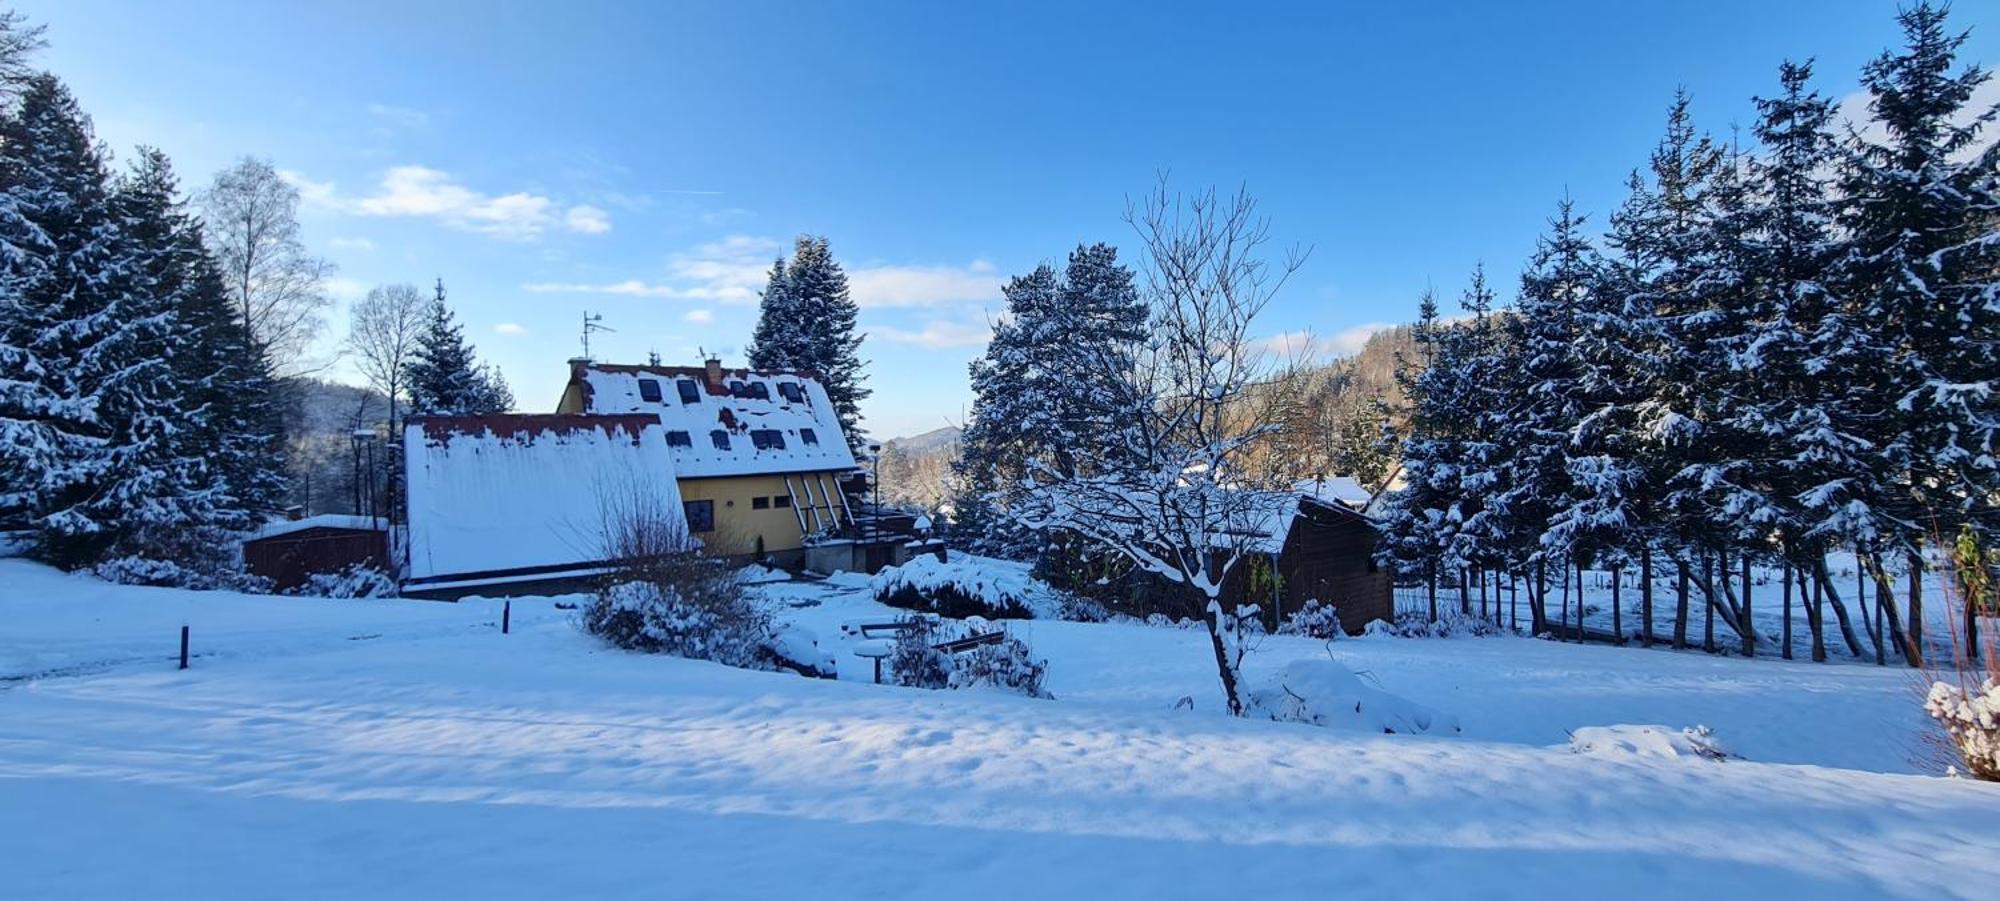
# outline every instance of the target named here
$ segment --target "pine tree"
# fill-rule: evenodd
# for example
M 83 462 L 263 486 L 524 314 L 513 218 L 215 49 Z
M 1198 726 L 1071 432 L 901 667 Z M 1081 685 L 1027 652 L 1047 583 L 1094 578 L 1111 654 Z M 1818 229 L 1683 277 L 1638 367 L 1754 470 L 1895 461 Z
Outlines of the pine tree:
M 56 78 L 44 75 L 29 80 L 17 111 L 0 122 L 0 243 L 5 249 L 0 260 L 0 386 L 0 454 L 6 455 L 0 503 L 9 519 L 35 530 L 34 552 L 43 559 L 70 566 L 91 562 L 116 539 L 120 519 L 159 492 L 162 504 L 144 512 L 164 522 L 184 515 L 177 496 L 152 480 L 180 478 L 171 471 L 149 469 L 170 441 L 171 411 L 155 406 L 172 387 L 160 349 L 169 332 L 168 314 L 143 302 L 150 288 L 128 234 L 114 214 L 105 159 L 74 99 Z
M 411 415 L 471 415 L 506 411 L 512 404 L 511 393 L 505 391 L 504 381 L 496 384 L 494 374 L 476 364 L 473 347 L 465 341 L 463 331 L 446 302 L 446 292 L 440 278 L 436 283 L 425 329 L 419 336 L 412 358 L 405 371 Z
M 1569 471 L 1569 442 L 1584 414 L 1580 386 L 1582 371 L 1575 353 L 1579 311 L 1586 307 L 1588 293 L 1601 284 L 1598 256 L 1582 234 L 1583 220 L 1567 197 L 1560 204 L 1521 279 L 1516 314 L 1509 319 L 1509 337 L 1518 360 L 1519 390 L 1495 437 L 1508 451 L 1508 467 L 1491 502 L 1512 558 L 1541 572 L 1566 573 L 1570 558 L 1569 535 L 1549 527 L 1557 513 L 1573 504 L 1574 484 Z M 1531 595 L 1532 628 L 1537 634 L 1546 628 L 1546 607 L 1537 591 Z
M 762 303 L 749 354 L 750 366 L 760 370 L 792 370 L 811 374 L 822 383 L 839 417 L 850 445 L 858 454 L 866 445 L 866 433 L 860 428 L 860 403 L 872 393 L 862 385 L 864 363 L 857 354 L 864 337 L 855 333 L 858 309 L 850 295 L 847 279 L 824 237 L 800 236 L 788 266 L 782 258 L 773 268 Z

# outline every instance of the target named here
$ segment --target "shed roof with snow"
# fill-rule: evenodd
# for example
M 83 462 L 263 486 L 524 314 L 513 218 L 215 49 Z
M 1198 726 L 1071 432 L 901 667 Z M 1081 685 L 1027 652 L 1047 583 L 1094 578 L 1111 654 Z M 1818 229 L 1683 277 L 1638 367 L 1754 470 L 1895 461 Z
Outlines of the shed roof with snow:
M 702 367 L 611 364 L 577 359 L 560 408 L 568 412 L 596 414 L 653 414 L 662 423 L 676 473 L 683 479 L 855 469 L 857 465 L 832 404 L 819 380 L 800 373 L 726 369 L 715 363 Z
M 604 530 L 607 513 L 638 501 L 675 519 L 684 516 L 664 428 L 656 415 L 484 415 L 416 418 L 405 424 L 404 436 L 409 518 L 407 579 L 412 582 L 537 575 L 586 568 L 608 560 Z

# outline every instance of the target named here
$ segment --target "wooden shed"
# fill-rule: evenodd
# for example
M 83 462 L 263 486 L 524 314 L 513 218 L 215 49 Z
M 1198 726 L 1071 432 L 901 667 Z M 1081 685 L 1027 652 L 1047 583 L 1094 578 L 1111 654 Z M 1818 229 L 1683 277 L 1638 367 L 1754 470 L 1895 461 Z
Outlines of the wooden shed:
M 1225 595 L 1242 604 L 1258 603 L 1274 625 L 1313 600 L 1334 606 L 1344 629 L 1351 634 L 1359 634 L 1372 620 L 1393 618 L 1393 584 L 1391 574 L 1374 560 L 1379 533 L 1374 522 L 1360 511 L 1333 499 L 1300 492 L 1295 512 L 1280 526 L 1284 534 L 1271 536 L 1271 553 L 1239 563 L 1225 586 Z
M 304 584 L 313 573 L 336 573 L 357 565 L 371 567 L 386 573 L 391 572 L 386 519 L 358 516 L 330 514 L 272 523 L 244 542 L 243 551 L 246 568 L 250 573 L 271 579 L 278 590 L 288 590 Z

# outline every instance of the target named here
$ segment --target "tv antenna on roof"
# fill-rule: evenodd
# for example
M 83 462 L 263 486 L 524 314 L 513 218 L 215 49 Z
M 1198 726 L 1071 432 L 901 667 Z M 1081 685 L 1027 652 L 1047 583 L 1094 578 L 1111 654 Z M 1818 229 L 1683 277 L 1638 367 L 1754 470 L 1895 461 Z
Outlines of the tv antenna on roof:
M 615 332 L 615 329 L 600 324 L 603 318 L 601 314 L 592 314 L 586 311 L 583 316 L 582 339 L 583 358 L 592 359 L 590 349 L 590 336 L 595 332 Z

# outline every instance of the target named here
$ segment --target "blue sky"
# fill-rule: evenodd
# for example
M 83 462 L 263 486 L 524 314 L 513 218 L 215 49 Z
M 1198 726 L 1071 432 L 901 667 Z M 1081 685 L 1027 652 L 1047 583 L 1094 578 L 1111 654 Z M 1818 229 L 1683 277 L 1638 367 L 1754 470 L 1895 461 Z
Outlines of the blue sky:
M 1118 4 L 345 2 L 341 4 L 39 1 L 17 6 L 50 29 L 45 64 L 68 80 L 120 155 L 140 141 L 165 148 L 192 186 L 244 153 L 269 157 L 302 186 L 307 242 L 341 266 L 335 293 L 349 299 L 375 283 L 444 281 L 482 354 L 503 366 L 524 410 L 553 409 L 587 308 L 618 330 L 595 340 L 600 359 L 693 361 L 699 346 L 739 363 L 769 260 L 799 232 L 825 233 L 853 278 L 870 360 L 869 427 L 882 438 L 962 420 L 966 362 L 978 353 L 1004 277 L 1061 257 L 1080 240 L 1132 244 L 1121 210 L 1164 169 L 1180 187 L 1248 185 L 1281 242 L 1311 245 L 1313 257 L 1261 324 L 1269 336 L 1311 332 L 1328 348 L 1349 348 L 1379 324 L 1409 319 L 1426 284 L 1452 295 L 1480 259 L 1508 288 L 1554 200 L 1568 189 L 1598 224 L 1657 135 L 1674 87 L 1692 90 L 1700 124 L 1721 133 L 1751 117 L 1750 96 L 1771 90 L 1782 58 L 1816 56 L 1824 92 L 1853 94 L 1860 64 L 1896 41 L 1892 2 Z M 1990 4 L 1960 2 L 1956 22 L 1975 29 L 1967 59 L 2000 63 L 2000 24 Z M 346 329 L 344 304 L 331 312 L 328 344 Z

